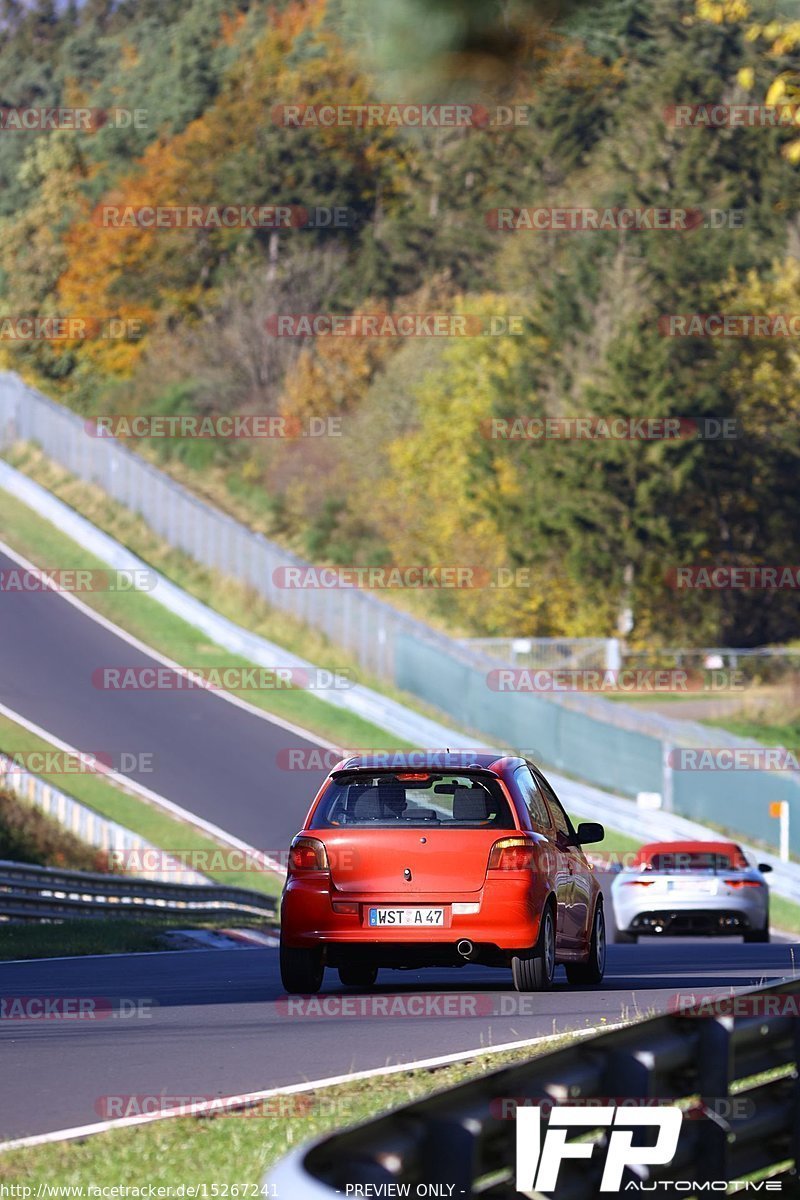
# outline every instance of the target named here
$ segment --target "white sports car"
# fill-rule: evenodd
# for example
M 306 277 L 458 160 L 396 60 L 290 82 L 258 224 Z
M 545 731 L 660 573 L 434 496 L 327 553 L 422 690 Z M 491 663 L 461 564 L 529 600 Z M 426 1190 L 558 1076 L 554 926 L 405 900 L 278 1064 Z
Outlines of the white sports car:
M 632 865 L 620 871 L 613 880 L 611 891 L 616 928 L 615 942 L 634 943 L 639 936 L 705 935 L 710 936 L 742 935 L 746 942 L 769 942 L 769 896 L 764 874 L 772 869 L 768 864 L 750 865 L 740 847 L 732 842 L 687 841 L 650 843 L 641 847 Z

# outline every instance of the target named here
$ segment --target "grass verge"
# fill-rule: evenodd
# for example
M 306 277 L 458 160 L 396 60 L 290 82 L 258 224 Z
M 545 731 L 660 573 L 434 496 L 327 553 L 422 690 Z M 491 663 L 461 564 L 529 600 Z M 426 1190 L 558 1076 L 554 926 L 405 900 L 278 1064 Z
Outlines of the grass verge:
M 80 919 L 40 925 L 31 923 L 0 923 L 0 961 L 102 954 L 148 952 L 173 949 L 163 937 L 172 929 L 199 928 L 228 928 L 234 923 L 237 928 L 264 928 L 264 922 L 247 918 L 211 920 L 198 920 L 190 915 L 177 915 L 132 920 L 118 919 Z
M 113 1185 L 128 1179 L 139 1179 L 154 1184 L 176 1184 L 187 1180 L 257 1185 L 264 1170 L 299 1143 L 350 1124 L 372 1118 L 379 1113 L 514 1063 L 534 1058 L 569 1043 L 573 1034 L 546 1043 L 481 1057 L 435 1069 L 419 1069 L 277 1099 L 254 1110 L 258 1116 L 235 1113 L 209 1118 L 175 1118 L 136 1128 L 109 1131 L 86 1140 L 0 1153 L 0 1183 L 23 1179 L 27 1184 L 57 1180 L 61 1184 Z M 257 1195 L 252 1188 L 239 1196 Z
M 796 756 L 800 753 L 800 719 L 785 721 L 773 721 L 767 718 L 741 716 L 711 720 L 705 723 L 718 727 L 723 728 L 743 738 L 751 738 L 773 746 L 782 746 L 792 751 Z
M 786 932 L 800 935 L 800 905 L 772 892 L 770 896 L 770 919 L 772 927 Z

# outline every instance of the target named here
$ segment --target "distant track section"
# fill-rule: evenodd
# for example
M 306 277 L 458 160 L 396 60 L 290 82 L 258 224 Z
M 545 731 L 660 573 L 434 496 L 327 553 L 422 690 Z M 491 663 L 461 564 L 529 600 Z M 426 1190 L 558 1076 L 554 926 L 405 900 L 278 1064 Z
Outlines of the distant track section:
M 302 822 L 311 799 L 326 773 L 322 770 L 296 771 L 281 769 L 290 749 L 308 752 L 326 745 L 310 735 L 303 737 L 245 705 L 233 704 L 211 691 L 199 689 L 105 692 L 93 686 L 92 673 L 105 666 L 163 666 L 162 660 L 107 623 L 97 620 L 58 592 L 46 590 L 3 594 L 3 662 L 0 674 L 0 702 L 82 751 L 148 753 L 152 770 L 131 770 L 128 777 L 263 850 L 283 850 Z M 19 565 L 0 551 L 0 571 Z

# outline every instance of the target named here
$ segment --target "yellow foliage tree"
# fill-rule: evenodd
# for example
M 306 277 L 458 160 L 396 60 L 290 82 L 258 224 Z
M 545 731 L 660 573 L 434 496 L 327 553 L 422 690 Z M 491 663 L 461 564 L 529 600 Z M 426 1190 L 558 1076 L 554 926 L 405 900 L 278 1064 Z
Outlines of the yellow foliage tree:
M 522 337 L 477 335 L 454 339 L 444 352 L 441 368 L 426 375 L 417 392 L 419 427 L 387 445 L 387 470 L 379 481 L 369 480 L 369 495 L 361 496 L 397 564 L 475 566 L 486 586 L 455 591 L 438 599 L 450 618 L 462 627 L 504 633 L 574 633 L 579 597 L 556 563 L 515 575 L 503 530 L 495 514 L 516 501 L 520 484 L 501 447 L 487 438 L 487 428 L 499 391 L 509 386 L 524 350 Z M 510 298 L 488 295 L 456 303 L 454 311 L 484 318 L 505 317 L 520 310 Z M 498 503 L 488 506 L 487 494 Z
M 766 22 L 752 22 L 746 26 L 746 36 L 749 41 L 766 43 L 767 54 L 776 58 L 782 58 L 795 52 L 800 44 L 800 21 L 774 18 Z M 748 0 L 696 0 L 696 13 L 699 18 L 717 24 L 745 24 L 754 13 Z M 795 71 L 781 71 L 772 81 L 767 90 L 764 103 L 768 106 L 794 105 L 794 121 L 800 126 L 800 109 L 797 104 L 800 97 L 800 75 Z M 784 145 L 781 152 L 786 159 L 794 164 L 800 163 L 800 137 Z M 745 68 L 738 73 L 737 82 L 749 92 L 754 86 L 754 77 L 751 69 Z

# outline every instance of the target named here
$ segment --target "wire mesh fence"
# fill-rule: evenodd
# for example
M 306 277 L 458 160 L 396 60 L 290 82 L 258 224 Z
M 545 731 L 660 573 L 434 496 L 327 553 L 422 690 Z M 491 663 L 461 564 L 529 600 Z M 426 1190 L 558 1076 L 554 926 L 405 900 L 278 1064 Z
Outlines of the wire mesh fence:
M 769 820 L 769 801 L 788 800 L 794 813 L 792 844 L 800 853 L 800 772 L 752 769 L 717 771 L 674 770 L 673 747 L 754 748 L 759 744 L 734 734 L 577 690 L 547 695 L 497 691 L 487 682 L 503 657 L 502 640 L 466 642 L 453 639 L 357 587 L 286 587 L 279 584 L 287 568 L 309 568 L 313 565 L 214 508 L 117 440 L 89 435 L 83 419 L 23 383 L 14 373 L 0 373 L 0 450 L 21 441 L 37 443 L 47 456 L 85 482 L 98 485 L 114 500 L 141 516 L 153 531 L 198 562 L 248 586 L 274 608 L 321 632 L 373 677 L 390 683 L 431 705 L 470 732 L 514 748 L 539 747 L 546 764 L 622 795 L 659 792 L 665 805 L 682 814 L 737 830 L 748 837 L 776 845 L 776 823 Z M 607 667 L 615 654 L 614 639 L 596 639 L 581 660 Z M 564 639 L 555 639 L 550 657 L 574 659 L 584 653 Z

